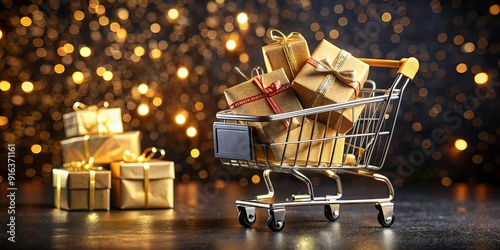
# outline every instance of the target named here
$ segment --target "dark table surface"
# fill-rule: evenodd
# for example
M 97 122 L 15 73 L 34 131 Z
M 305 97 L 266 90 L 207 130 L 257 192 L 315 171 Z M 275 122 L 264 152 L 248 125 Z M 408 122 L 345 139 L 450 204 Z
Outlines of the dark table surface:
M 53 208 L 53 188 L 48 184 L 19 184 L 15 204 L 15 243 L 8 241 L 8 209 L 5 205 L 6 199 L 6 185 L 1 185 L 2 201 L 0 240 L 3 249 L 86 249 L 93 248 L 116 249 L 330 249 L 500 249 L 500 186 L 479 184 L 474 186 L 458 183 L 449 187 L 422 185 L 407 185 L 396 189 L 394 202 L 395 206 L 396 221 L 390 228 L 383 228 L 377 221 L 377 211 L 373 204 L 357 204 L 341 205 L 339 219 L 333 223 L 325 219 L 322 206 L 290 207 L 286 209 L 286 225 L 281 232 L 273 232 L 267 226 L 268 210 L 257 208 L 257 221 L 251 228 L 243 228 L 238 221 L 234 200 L 265 193 L 266 189 L 262 182 L 257 185 L 251 183 L 243 187 L 235 181 L 212 181 L 183 183 L 175 181 L 175 209 L 90 211 L 66 211 Z M 380 183 L 365 183 L 347 182 L 344 187 L 344 197 L 365 198 L 385 197 L 386 191 Z M 295 180 L 284 178 L 274 185 L 278 199 L 293 193 L 306 191 L 305 186 Z M 335 193 L 335 186 L 321 179 L 315 193 Z

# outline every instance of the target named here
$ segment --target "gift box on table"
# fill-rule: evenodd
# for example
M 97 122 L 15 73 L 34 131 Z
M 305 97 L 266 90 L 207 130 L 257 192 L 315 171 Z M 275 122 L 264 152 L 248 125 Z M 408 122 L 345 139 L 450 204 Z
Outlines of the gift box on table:
M 174 162 L 161 160 L 152 160 L 147 162 L 115 162 L 111 163 L 112 179 L 112 201 L 113 205 L 122 209 L 137 209 L 160 208 L 173 208 L 174 204 L 174 181 L 175 177 Z
M 294 80 L 292 85 L 303 107 L 307 108 L 343 102 L 356 99 L 360 88 L 366 80 L 369 72 L 369 65 L 352 56 L 348 52 L 337 47 L 326 40 L 322 40 L 304 66 Z M 355 107 L 330 113 L 331 115 L 327 112 L 320 115 L 318 120 L 322 122 L 344 134 L 348 132 L 353 126 L 363 109 L 363 104 Z
M 258 73 L 250 79 L 233 87 L 229 88 L 224 91 L 225 96 L 230 108 L 234 114 L 258 116 L 267 116 L 275 114 L 294 111 L 303 109 L 293 90 L 283 69 L 276 70 L 272 72 L 264 74 L 259 73 L 260 68 L 255 68 L 253 73 Z M 289 120 L 266 122 L 253 122 L 249 124 L 257 129 L 260 140 L 270 142 L 281 135 L 287 132 L 288 128 L 293 129 L 300 125 L 298 120 L 295 118 Z
M 96 135 L 79 136 L 67 139 L 61 141 L 63 161 L 67 163 L 74 162 L 86 161 L 92 156 L 94 163 L 101 164 L 108 164 L 112 162 L 123 160 L 123 155 L 127 152 L 138 155 L 141 153 L 140 148 L 140 143 L 141 131 L 130 131 L 120 134 Z
M 76 102 L 73 106 L 74 111 L 63 115 L 63 123 L 66 137 L 100 134 L 114 134 L 123 133 L 123 125 L 121 109 L 119 108 L 99 108 L 95 105 L 87 106 L 78 102 Z
M 287 133 L 276 138 L 275 141 L 284 143 L 271 144 L 265 147 L 256 146 L 255 151 L 258 161 L 264 163 L 268 160 L 272 163 L 281 163 L 282 159 L 284 164 L 292 165 L 328 166 L 342 163 L 344 155 L 345 139 L 342 134 L 331 128 L 327 127 L 321 123 L 305 117 L 304 124 L 300 127 L 291 130 L 287 141 Z M 265 158 L 265 149 L 267 149 L 268 159 Z
M 291 81 L 295 78 L 310 56 L 310 53 L 307 42 L 301 34 L 297 32 L 293 32 L 288 35 L 283 34 L 280 30 L 272 29 L 270 32 L 273 42 L 262 47 L 263 55 L 267 71 L 271 72 L 278 69 L 283 68 L 285 73 L 290 81 Z
M 77 170 L 53 169 L 54 204 L 56 208 L 67 210 L 110 210 L 111 171 L 107 170 Z

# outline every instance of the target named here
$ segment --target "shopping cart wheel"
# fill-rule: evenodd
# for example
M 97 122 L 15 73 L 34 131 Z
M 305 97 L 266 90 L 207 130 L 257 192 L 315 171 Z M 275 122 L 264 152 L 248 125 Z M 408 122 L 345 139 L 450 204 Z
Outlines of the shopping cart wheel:
M 393 203 L 388 202 L 386 203 L 379 203 L 375 205 L 375 206 L 379 212 L 377 217 L 378 221 L 382 227 L 389 227 L 393 224 L 395 220 L 395 216 L 393 210 Z
M 340 217 L 339 208 L 339 204 L 335 204 L 331 205 L 325 205 L 324 208 L 324 213 L 326 218 L 330 221 L 335 221 Z
M 238 212 L 238 217 L 240 225 L 241 225 L 245 227 L 250 227 L 255 223 L 256 219 L 255 208 L 253 207 L 251 207 L 237 206 Z
M 391 216 L 387 217 L 381 212 L 379 212 L 377 217 L 378 221 L 382 227 L 389 227 L 394 223 L 395 219 L 395 215 L 393 213 Z
M 285 224 L 285 219 L 284 217 L 285 213 L 285 209 L 275 209 L 273 210 L 269 210 L 269 217 L 267 223 L 269 228 L 273 231 L 280 231 L 284 228 Z

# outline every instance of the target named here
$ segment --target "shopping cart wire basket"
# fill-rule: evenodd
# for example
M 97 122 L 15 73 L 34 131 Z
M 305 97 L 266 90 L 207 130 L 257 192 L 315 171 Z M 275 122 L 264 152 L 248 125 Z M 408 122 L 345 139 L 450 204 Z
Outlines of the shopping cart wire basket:
M 404 90 L 409 81 L 415 77 L 419 67 L 418 60 L 412 57 L 399 60 L 369 59 L 360 59 L 372 67 L 398 68 L 397 75 L 389 89 L 378 89 L 374 81 L 367 80 L 361 90 L 356 100 L 266 116 L 237 115 L 228 110 L 219 111 L 216 116 L 219 121 L 213 124 L 215 157 L 220 158 L 224 165 L 263 170 L 263 178 L 269 192 L 251 199 L 235 200 L 240 224 L 245 227 L 251 227 L 256 221 L 255 208 L 267 208 L 269 213 L 267 226 L 274 231 L 281 231 L 285 225 L 285 207 L 323 205 L 325 216 L 330 222 L 339 219 L 340 204 L 354 204 L 373 203 L 378 210 L 378 222 L 384 227 L 390 227 L 395 221 L 393 200 L 394 190 L 389 179 L 376 171 L 381 169 L 387 156 Z M 343 189 L 339 173 L 367 177 L 386 184 L 388 191 L 388 197 L 363 199 L 342 199 Z M 292 198 L 282 202 L 273 201 L 275 191 L 269 175 L 273 172 L 278 172 L 291 174 L 306 184 L 308 193 L 292 195 Z M 300 122 L 299 131 L 293 131 L 290 125 L 283 138 L 280 142 L 261 142 L 252 124 L 271 122 L 295 119 Z M 319 171 L 335 181 L 337 190 L 336 194 L 315 197 L 312 181 L 302 172 L 306 171 Z M 359 117 L 349 132 L 345 134 L 326 129 L 332 125 L 318 122 L 318 117 L 350 113 L 350 117 Z M 336 126 L 341 126 L 343 122 L 349 122 L 341 116 Z

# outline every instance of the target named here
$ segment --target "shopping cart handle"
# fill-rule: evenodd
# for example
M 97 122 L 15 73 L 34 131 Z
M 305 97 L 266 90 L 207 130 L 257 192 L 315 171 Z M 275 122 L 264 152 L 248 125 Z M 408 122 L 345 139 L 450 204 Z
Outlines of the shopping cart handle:
M 397 68 L 399 69 L 397 73 L 400 73 L 407 77 L 411 79 L 413 79 L 417 72 L 419 68 L 419 63 L 417 59 L 413 57 L 409 57 L 411 58 L 404 58 L 400 60 L 377 59 L 369 58 L 358 58 L 362 61 L 366 63 L 371 66 L 376 67 Z

